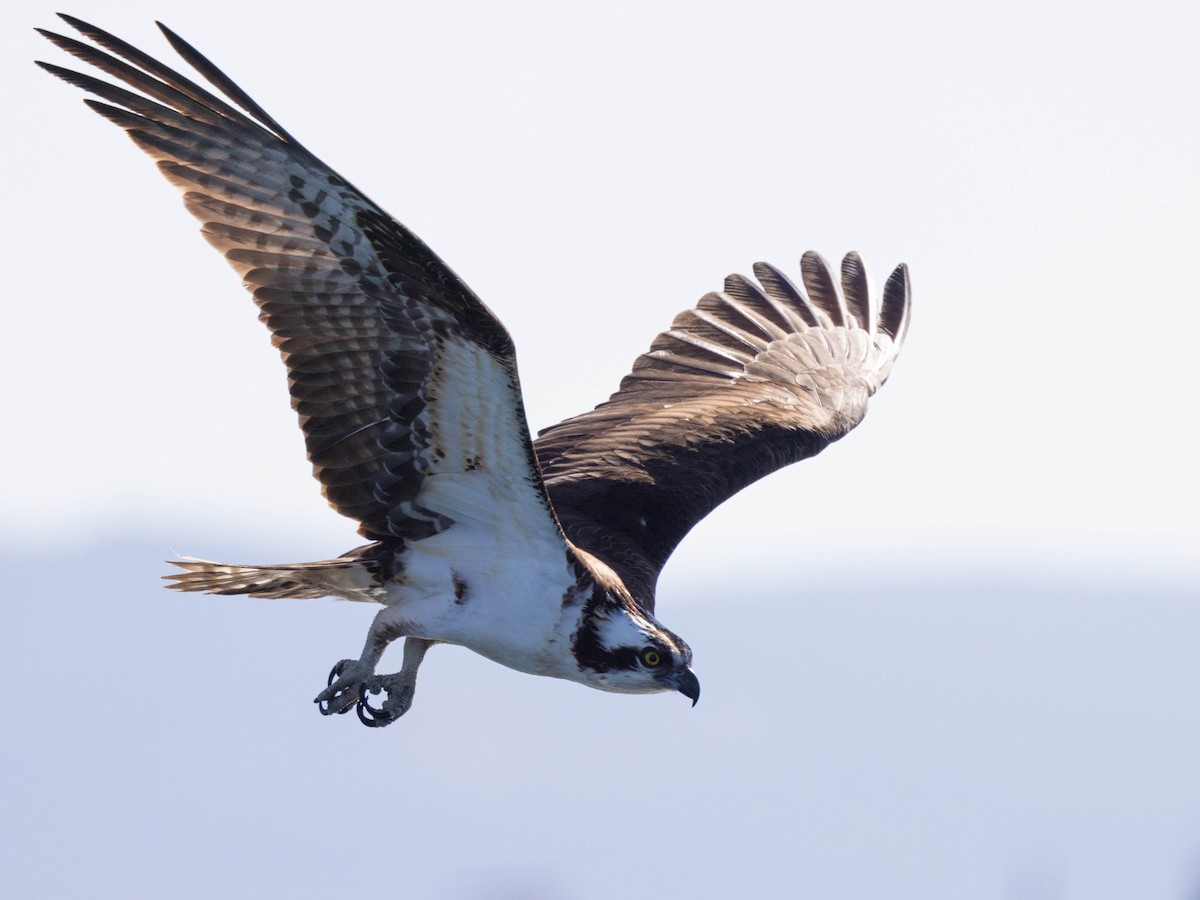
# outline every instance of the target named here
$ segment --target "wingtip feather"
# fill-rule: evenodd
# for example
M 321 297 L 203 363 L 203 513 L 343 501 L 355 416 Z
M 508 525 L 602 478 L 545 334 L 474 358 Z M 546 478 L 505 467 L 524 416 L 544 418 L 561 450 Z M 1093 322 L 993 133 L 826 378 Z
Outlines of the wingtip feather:
M 879 315 L 880 327 L 891 336 L 898 346 L 902 343 L 908 327 L 911 309 L 911 288 L 907 264 L 901 263 L 890 275 L 885 285 L 881 310 Z
M 851 251 L 842 258 L 841 275 L 842 291 L 850 315 L 856 320 L 859 327 L 871 334 L 875 333 L 877 326 L 875 310 L 876 305 L 871 294 L 868 275 L 865 264 L 857 251 Z
M 69 14 L 62 12 L 57 12 L 55 15 L 74 28 L 82 33 L 86 33 L 86 30 L 94 30 L 94 27 L 82 20 Z
M 833 276 L 832 270 L 827 261 L 818 252 L 810 250 L 802 255 L 800 263 L 802 279 L 809 298 L 821 311 L 828 315 L 834 326 L 845 326 L 849 324 L 850 315 L 840 288 Z

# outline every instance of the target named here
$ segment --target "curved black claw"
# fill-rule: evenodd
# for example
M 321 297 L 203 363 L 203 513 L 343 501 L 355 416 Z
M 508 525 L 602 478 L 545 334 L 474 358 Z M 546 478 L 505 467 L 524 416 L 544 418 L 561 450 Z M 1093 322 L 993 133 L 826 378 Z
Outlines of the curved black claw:
M 359 719 L 363 724 L 369 727 L 384 727 L 400 717 L 382 708 L 376 708 L 371 706 L 368 699 L 368 687 L 365 682 L 359 688 L 359 699 L 356 705 L 356 712 Z
M 333 714 L 345 714 L 350 710 L 350 705 L 344 705 L 340 708 L 334 708 L 330 705 L 330 701 L 318 701 L 318 710 L 324 717 Z M 345 669 L 352 661 L 348 660 L 342 660 L 334 665 L 329 674 L 327 681 L 327 687 L 333 684 L 336 679 L 341 676 Z
M 350 662 L 347 660 L 341 660 L 333 666 L 327 679 L 327 686 L 332 685 L 336 678 L 340 676 Z

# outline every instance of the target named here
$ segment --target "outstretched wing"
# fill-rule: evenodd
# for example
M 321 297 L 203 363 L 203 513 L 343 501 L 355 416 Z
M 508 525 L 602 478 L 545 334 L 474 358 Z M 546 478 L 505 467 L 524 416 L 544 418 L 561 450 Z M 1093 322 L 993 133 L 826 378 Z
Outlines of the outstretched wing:
M 514 492 L 525 489 L 545 507 L 518 387 L 511 339 L 499 321 L 424 243 L 303 147 L 225 75 L 187 43 L 160 25 L 173 48 L 232 104 L 110 34 L 71 17 L 62 18 L 101 48 L 47 31 L 40 32 L 58 46 L 138 92 L 44 62 L 39 66 L 94 95 L 86 103 L 125 130 L 182 193 L 187 208 L 202 222 L 202 232 L 244 279 L 287 367 L 291 397 L 305 435 L 308 455 L 332 507 L 361 522 L 360 531 L 369 538 L 423 537 L 443 529 L 456 519 L 451 504 L 431 500 L 457 494 L 460 507 L 471 504 L 452 480 L 469 472 L 475 487 L 482 475 Z M 446 474 L 439 491 L 428 491 L 430 474 Z
M 759 284 L 736 274 L 726 279 L 723 291 L 708 294 L 657 337 L 607 403 L 542 431 L 534 444 L 548 493 L 568 540 L 612 566 L 640 602 L 652 609 L 657 575 L 678 543 L 699 520 L 743 487 L 786 465 L 813 455 L 851 430 L 864 416 L 868 399 L 886 379 L 908 328 L 910 289 L 905 266 L 898 267 L 887 281 L 881 305 L 869 292 L 864 266 L 856 253 L 844 257 L 840 286 L 821 257 L 809 251 L 801 260 L 803 291 L 773 267 L 759 262 L 753 268 Z

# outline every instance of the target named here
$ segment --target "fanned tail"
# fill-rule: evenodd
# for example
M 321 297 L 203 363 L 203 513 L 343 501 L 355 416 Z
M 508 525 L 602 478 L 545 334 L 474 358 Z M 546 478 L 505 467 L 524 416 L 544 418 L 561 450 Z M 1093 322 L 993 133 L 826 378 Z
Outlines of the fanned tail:
M 307 563 L 254 566 L 222 563 L 192 558 L 167 561 L 184 571 L 163 576 L 171 589 L 225 595 L 244 595 L 260 598 L 314 599 L 329 596 L 364 602 L 382 602 L 384 593 L 378 577 L 366 561 L 360 558 L 344 558 Z

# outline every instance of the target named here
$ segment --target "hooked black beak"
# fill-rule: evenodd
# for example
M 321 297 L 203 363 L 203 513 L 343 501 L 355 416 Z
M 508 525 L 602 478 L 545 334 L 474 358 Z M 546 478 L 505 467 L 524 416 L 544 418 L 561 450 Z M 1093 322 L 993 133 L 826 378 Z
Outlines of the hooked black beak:
M 677 691 L 692 700 L 693 708 L 698 701 L 700 694 L 700 685 L 696 675 L 687 667 L 671 675 L 670 682 Z

